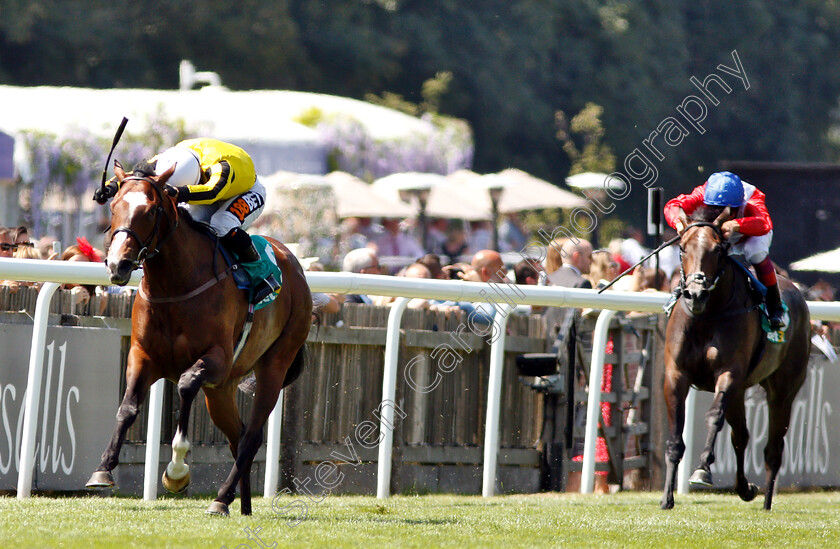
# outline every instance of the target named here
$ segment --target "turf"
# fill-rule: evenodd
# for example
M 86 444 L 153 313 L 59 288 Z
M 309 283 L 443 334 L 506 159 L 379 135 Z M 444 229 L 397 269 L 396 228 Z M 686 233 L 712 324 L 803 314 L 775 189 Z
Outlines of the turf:
M 69 548 L 152 547 L 254 548 L 265 547 L 395 548 L 400 547 L 502 547 L 596 547 L 709 548 L 738 547 L 833 547 L 840 544 L 840 492 L 781 494 L 776 497 L 773 512 L 764 512 L 761 497 L 747 504 L 730 494 L 703 493 L 677 497 L 676 508 L 661 512 L 655 493 L 625 493 L 601 496 L 569 494 L 546 494 L 484 498 L 473 496 L 399 496 L 386 500 L 357 496 L 327 496 L 318 502 L 284 496 L 274 501 L 255 497 L 253 516 L 242 517 L 235 502 L 230 519 L 203 515 L 210 499 L 163 499 L 153 502 L 127 498 L 80 497 L 66 498 L 34 497 L 28 500 L 0 497 L 0 547 L 65 547 Z

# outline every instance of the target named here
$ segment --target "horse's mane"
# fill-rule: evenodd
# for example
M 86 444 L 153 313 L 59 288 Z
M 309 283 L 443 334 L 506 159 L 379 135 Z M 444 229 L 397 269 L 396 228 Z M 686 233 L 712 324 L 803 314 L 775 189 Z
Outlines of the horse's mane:
M 214 239 L 222 235 L 217 235 L 214 229 L 207 223 L 196 220 L 191 214 L 189 210 L 180 205 L 176 208 L 178 209 L 179 220 L 185 222 L 189 227 L 198 232 L 206 235 L 212 239 Z
M 721 213 L 725 208 L 721 206 L 712 206 L 704 204 L 697 208 L 690 217 L 689 222 L 713 222 Z

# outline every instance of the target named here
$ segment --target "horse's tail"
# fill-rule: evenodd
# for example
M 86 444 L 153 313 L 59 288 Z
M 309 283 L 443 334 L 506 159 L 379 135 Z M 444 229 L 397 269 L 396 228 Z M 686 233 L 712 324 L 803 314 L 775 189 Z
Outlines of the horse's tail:
M 287 387 L 299 377 L 305 367 L 307 351 L 306 350 L 306 346 L 304 343 L 300 348 L 288 370 L 287 370 L 283 385 L 283 388 Z

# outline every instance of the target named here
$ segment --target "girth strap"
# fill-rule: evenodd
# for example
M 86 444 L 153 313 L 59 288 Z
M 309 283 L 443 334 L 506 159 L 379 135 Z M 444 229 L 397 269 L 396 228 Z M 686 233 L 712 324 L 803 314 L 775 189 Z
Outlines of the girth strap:
M 151 303 L 172 303 L 184 301 L 192 298 L 202 293 L 217 283 L 221 281 L 229 275 L 231 271 L 231 266 L 219 275 L 212 278 L 197 288 L 186 294 L 178 296 L 157 298 L 149 297 L 143 289 L 142 281 L 138 289 L 138 295 L 148 302 Z

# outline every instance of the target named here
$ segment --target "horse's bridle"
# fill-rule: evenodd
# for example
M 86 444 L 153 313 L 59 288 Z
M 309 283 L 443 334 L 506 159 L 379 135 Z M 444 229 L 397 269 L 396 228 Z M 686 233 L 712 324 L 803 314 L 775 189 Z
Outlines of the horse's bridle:
M 122 226 L 112 231 L 111 240 L 118 233 L 123 232 L 137 241 L 141 248 L 136 259 L 132 260 L 132 269 L 135 270 L 141 267 L 146 260 L 155 256 L 159 251 L 160 246 L 173 234 L 178 225 L 178 220 L 176 215 L 174 225 L 170 231 L 162 238 L 158 238 L 153 248 L 152 241 L 157 237 L 162 218 L 166 217 L 167 225 L 172 225 L 170 220 L 163 205 L 165 198 L 162 190 L 157 183 L 148 176 L 140 177 L 132 174 L 122 180 L 121 185 L 131 181 L 144 181 L 150 184 L 156 191 L 160 200 L 154 212 L 155 222 L 151 232 L 147 239 L 142 239 L 134 230 L 127 226 Z
M 725 239 L 719 226 L 713 223 L 707 222 L 694 222 L 685 227 L 683 234 L 690 228 L 706 226 L 711 227 L 719 238 L 721 245 L 719 253 L 722 257 L 717 271 L 712 281 L 702 272 L 697 272 L 685 274 L 683 269 L 682 258 L 684 251 L 681 244 L 679 245 L 681 285 L 684 289 L 692 282 L 700 284 L 703 289 L 709 291 L 714 290 L 719 280 L 725 269 L 726 263 L 725 259 L 730 245 L 729 241 Z

